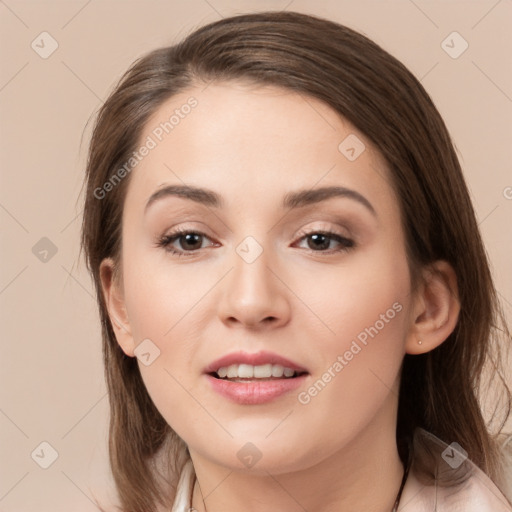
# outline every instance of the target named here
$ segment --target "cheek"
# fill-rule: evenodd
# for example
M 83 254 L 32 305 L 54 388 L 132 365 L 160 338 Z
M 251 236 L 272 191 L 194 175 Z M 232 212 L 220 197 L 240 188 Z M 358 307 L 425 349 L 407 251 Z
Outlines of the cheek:
M 348 349 L 352 340 L 357 339 L 363 344 L 370 339 L 379 339 L 380 343 L 374 345 L 373 349 L 388 348 L 390 343 L 399 343 L 407 326 L 407 315 L 410 299 L 410 277 L 406 256 L 398 251 L 367 251 L 366 253 L 350 260 L 347 264 L 315 272 L 315 278 L 303 284 L 301 292 L 307 299 L 307 303 L 318 315 L 329 330 L 325 329 L 327 345 L 336 350 Z
M 175 265 L 170 265 L 164 257 L 150 258 L 142 256 L 138 259 L 134 256 L 126 264 L 124 272 L 126 307 L 135 341 L 145 338 L 153 338 L 162 342 L 176 337 L 176 333 L 186 324 L 188 330 L 193 331 L 195 316 L 193 310 L 205 295 L 211 285 L 211 274 L 203 276 L 198 272 L 184 270 Z
M 197 371 L 199 367 L 196 359 L 198 346 L 201 342 L 206 319 L 211 318 L 212 311 L 207 298 L 208 292 L 218 279 L 204 267 L 204 272 L 179 269 L 177 265 L 170 265 L 164 256 L 150 257 L 134 252 L 124 266 L 124 282 L 126 305 L 133 339 L 136 346 L 144 341 L 152 353 L 151 364 L 147 366 L 139 362 L 140 371 L 149 393 L 158 408 L 169 421 L 170 412 L 183 407 L 192 399 L 184 390 L 192 379 L 192 371 Z
M 382 253 L 375 257 L 362 258 L 350 268 L 341 268 L 333 274 L 317 275 L 315 288 L 310 289 L 309 296 L 311 308 L 321 314 L 322 321 L 330 330 L 323 329 L 315 344 L 322 362 L 320 369 L 311 388 L 306 389 L 303 402 L 316 401 L 332 411 L 332 421 L 346 424 L 352 421 L 360 422 L 366 415 L 373 414 L 394 386 L 405 352 L 404 345 L 408 329 L 410 301 L 410 280 L 407 258 L 397 253 Z M 312 335 L 311 323 L 306 321 L 302 327 Z M 346 415 L 348 407 L 353 407 L 354 414 Z

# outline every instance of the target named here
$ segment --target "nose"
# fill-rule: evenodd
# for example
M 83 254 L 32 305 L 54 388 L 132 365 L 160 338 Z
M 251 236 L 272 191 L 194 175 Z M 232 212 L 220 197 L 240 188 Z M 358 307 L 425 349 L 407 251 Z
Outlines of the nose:
M 268 255 L 268 251 L 264 250 L 256 260 L 249 263 L 236 253 L 233 256 L 233 268 L 223 281 L 222 293 L 218 305 L 218 313 L 220 318 L 228 327 L 241 326 L 253 329 L 271 329 L 286 325 L 290 319 L 290 300 L 291 292 L 284 283 L 285 279 L 281 276 L 277 266 L 272 264 Z

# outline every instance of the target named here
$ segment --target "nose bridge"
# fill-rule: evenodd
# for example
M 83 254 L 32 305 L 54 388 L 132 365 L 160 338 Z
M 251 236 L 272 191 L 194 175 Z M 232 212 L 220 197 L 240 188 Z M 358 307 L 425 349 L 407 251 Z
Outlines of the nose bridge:
M 235 248 L 232 261 L 233 268 L 226 282 L 222 299 L 219 304 L 219 313 L 223 320 L 237 320 L 241 323 L 254 325 L 271 318 L 274 323 L 281 323 L 288 320 L 289 312 L 289 305 L 285 287 L 275 275 L 272 269 L 276 264 L 270 244 L 258 240 L 253 236 L 246 236 Z
M 254 303 L 258 302 L 262 304 L 268 303 L 271 297 L 270 289 L 274 287 L 271 281 L 270 274 L 270 268 L 272 257 L 267 243 L 259 237 L 261 242 L 257 240 L 254 236 L 250 235 L 244 238 L 235 248 L 235 254 L 233 258 L 233 263 L 234 267 L 231 278 L 232 293 L 237 294 L 242 303 Z

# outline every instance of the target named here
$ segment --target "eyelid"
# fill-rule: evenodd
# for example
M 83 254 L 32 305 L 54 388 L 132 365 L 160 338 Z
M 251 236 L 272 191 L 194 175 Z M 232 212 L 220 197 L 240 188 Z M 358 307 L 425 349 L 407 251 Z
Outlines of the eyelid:
M 312 227 L 301 228 L 297 233 L 296 237 L 300 237 L 316 232 L 329 232 L 337 235 L 344 238 L 352 238 L 351 234 L 347 228 L 344 229 L 345 233 L 343 233 L 340 227 L 333 226 L 332 224 L 327 222 L 323 222 L 323 225 L 321 222 L 319 227 L 318 223 Z
M 319 234 L 326 237 L 331 241 L 335 241 L 339 247 L 327 250 L 316 250 L 309 248 L 301 248 L 309 254 L 314 255 L 318 254 L 325 257 L 345 253 L 349 251 L 358 245 L 350 235 L 346 236 L 342 234 L 335 228 L 330 227 L 316 228 L 312 227 L 308 229 L 302 228 L 296 236 L 292 246 L 312 235 Z M 220 246 L 209 235 L 199 230 L 187 227 L 180 226 L 167 232 L 158 238 L 155 245 L 158 248 L 162 248 L 167 252 L 173 256 L 191 258 L 200 255 L 206 247 L 202 247 L 194 250 L 175 249 L 172 245 L 183 236 L 194 233 L 213 242 L 208 247 Z

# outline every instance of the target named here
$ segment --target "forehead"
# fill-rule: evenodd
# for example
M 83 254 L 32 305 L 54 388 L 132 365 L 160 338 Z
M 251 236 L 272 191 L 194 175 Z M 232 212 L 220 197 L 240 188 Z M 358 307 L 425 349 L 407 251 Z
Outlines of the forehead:
M 264 86 L 241 82 L 226 82 L 194 87 L 172 97 L 162 104 L 146 123 L 139 141 L 139 148 L 145 145 L 151 148 L 133 169 L 126 202 L 141 202 L 164 183 L 191 184 L 211 188 L 228 197 L 260 204 L 273 198 L 280 201 L 283 194 L 292 189 L 337 185 L 350 187 L 380 200 L 391 202 L 394 198 L 385 161 L 367 138 L 329 106 L 317 99 L 275 86 Z

